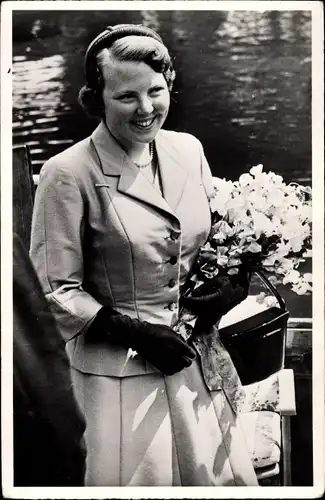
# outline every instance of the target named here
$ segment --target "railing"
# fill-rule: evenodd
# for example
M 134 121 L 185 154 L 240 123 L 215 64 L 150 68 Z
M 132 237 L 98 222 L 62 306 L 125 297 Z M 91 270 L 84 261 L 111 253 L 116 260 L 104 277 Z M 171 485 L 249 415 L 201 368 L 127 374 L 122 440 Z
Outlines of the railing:
M 28 249 L 30 240 L 30 231 L 32 215 L 35 186 L 33 181 L 31 165 L 28 147 L 24 146 L 25 147 L 14 147 L 13 152 L 13 229 L 21 238 Z

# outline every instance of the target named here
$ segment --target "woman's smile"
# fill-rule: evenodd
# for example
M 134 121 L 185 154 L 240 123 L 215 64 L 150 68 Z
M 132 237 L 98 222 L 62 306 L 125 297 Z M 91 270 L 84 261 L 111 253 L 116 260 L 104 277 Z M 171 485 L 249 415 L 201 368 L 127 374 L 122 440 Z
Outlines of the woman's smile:
M 155 117 L 151 117 L 153 118 L 145 119 L 133 120 L 131 123 L 137 127 L 138 127 L 141 129 L 147 130 L 151 128 L 151 127 L 154 123 Z

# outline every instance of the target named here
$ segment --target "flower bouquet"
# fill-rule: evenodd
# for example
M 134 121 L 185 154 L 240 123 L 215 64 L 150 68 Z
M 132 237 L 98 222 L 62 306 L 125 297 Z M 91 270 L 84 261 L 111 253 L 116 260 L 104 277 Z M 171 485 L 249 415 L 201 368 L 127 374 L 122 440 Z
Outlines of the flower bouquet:
M 233 182 L 213 177 L 213 193 L 209 201 L 212 217 L 212 225 L 208 240 L 200 250 L 196 261 L 182 291 L 185 296 L 189 296 L 196 287 L 218 275 L 227 274 L 237 274 L 242 266 L 250 272 L 256 272 L 279 303 L 280 308 L 272 308 L 252 318 L 240 322 L 219 332 L 224 344 L 231 353 L 234 362 L 238 345 L 247 353 L 250 347 L 249 359 L 241 360 L 241 366 L 245 362 L 258 364 L 258 359 L 253 360 L 260 347 L 245 345 L 255 334 L 261 341 L 261 333 L 271 333 L 272 328 L 285 327 L 288 315 L 284 302 L 273 285 L 280 284 L 289 285 L 294 292 L 301 295 L 310 292 L 312 278 L 310 273 L 301 274 L 297 268 L 311 248 L 311 188 L 292 183 L 285 184 L 282 177 L 272 172 L 263 172 L 263 165 L 258 165 L 251 168 L 249 173 L 242 174 L 238 181 Z M 196 318 L 184 308 L 180 310 L 179 322 L 174 329 L 187 340 L 192 339 L 193 322 Z M 262 371 L 263 376 L 271 369 Z M 265 329 L 266 323 L 271 327 Z M 234 342 L 238 344 L 233 350 Z M 272 349 L 272 343 L 267 348 Z M 242 358 L 242 351 L 238 358 Z M 250 335 L 243 336 L 245 332 Z

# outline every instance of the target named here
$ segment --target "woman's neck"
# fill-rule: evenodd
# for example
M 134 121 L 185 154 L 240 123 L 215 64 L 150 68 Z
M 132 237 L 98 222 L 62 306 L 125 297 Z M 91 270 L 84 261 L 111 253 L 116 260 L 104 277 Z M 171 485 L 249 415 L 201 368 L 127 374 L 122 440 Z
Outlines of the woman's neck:
M 114 138 L 123 150 L 125 151 L 132 161 L 139 163 L 145 163 L 149 161 L 150 155 L 150 143 L 134 143 L 127 141 L 122 141 L 118 138 L 110 131 L 110 133 Z
M 147 163 L 150 159 L 151 154 L 150 145 L 149 143 L 139 143 L 137 144 L 133 144 L 129 147 L 127 148 L 123 148 L 126 152 L 132 161 L 137 162 L 135 163 L 143 164 Z

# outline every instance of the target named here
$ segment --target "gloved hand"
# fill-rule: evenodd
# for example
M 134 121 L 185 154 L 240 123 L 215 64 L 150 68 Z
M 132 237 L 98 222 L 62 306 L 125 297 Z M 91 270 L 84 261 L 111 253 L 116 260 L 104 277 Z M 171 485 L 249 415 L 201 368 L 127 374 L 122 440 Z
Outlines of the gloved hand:
M 182 368 L 189 367 L 196 356 L 195 350 L 191 347 L 178 335 L 168 326 L 161 324 L 152 324 L 145 321 L 140 321 L 118 313 L 109 307 L 105 306 L 98 312 L 97 316 L 91 326 L 92 329 L 105 329 L 108 341 L 114 345 L 118 345 L 135 350 L 148 361 L 166 375 L 171 375 L 182 370 Z
M 180 304 L 198 317 L 195 324 L 194 335 L 198 335 L 203 333 L 207 333 L 211 330 L 212 326 L 218 322 L 220 318 L 241 302 L 248 296 L 249 283 L 250 279 L 250 274 L 244 270 L 242 268 L 237 275 L 232 275 L 218 276 L 206 282 L 193 291 L 190 297 L 181 297 Z

